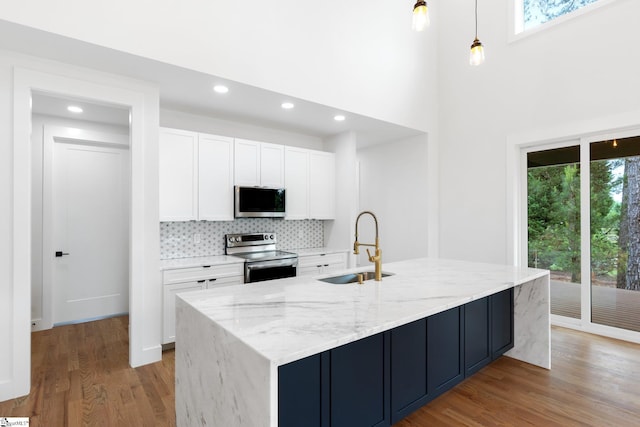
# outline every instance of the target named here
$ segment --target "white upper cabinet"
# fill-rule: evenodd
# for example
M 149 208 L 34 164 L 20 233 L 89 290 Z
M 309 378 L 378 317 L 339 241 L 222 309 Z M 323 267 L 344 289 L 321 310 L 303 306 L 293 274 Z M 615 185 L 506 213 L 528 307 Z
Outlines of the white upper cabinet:
M 233 203 L 233 162 L 234 142 L 233 138 L 203 134 L 199 134 L 198 138 L 199 144 L 198 184 L 199 188 L 198 219 L 213 221 L 234 220 Z
M 309 218 L 308 202 L 309 198 L 308 178 L 309 170 L 309 150 L 291 147 L 285 147 L 285 185 L 286 191 L 285 195 L 286 209 L 286 215 L 285 219 L 291 219 L 293 220 Z
M 193 132 L 171 129 L 161 128 L 159 135 L 159 199 L 160 221 L 185 221 L 197 219 L 198 209 L 198 134 Z
M 240 139 L 235 139 L 235 158 L 234 163 L 235 177 L 234 179 L 235 185 L 244 186 L 253 186 L 272 187 L 277 188 L 284 187 L 284 146 L 275 144 L 263 143 L 255 141 Z
M 264 187 L 280 188 L 284 187 L 284 164 L 285 160 L 284 155 L 285 150 L 283 145 L 270 144 L 266 143 L 261 143 L 260 152 L 260 178 L 261 176 L 260 185 Z
M 260 186 L 260 142 L 241 139 L 235 139 L 234 166 L 234 179 L 235 185 L 244 186 Z
M 326 152 L 314 151 L 309 151 L 309 218 L 314 219 L 335 219 L 335 154 Z
M 159 158 L 160 221 L 219 220 L 233 220 L 233 138 L 224 137 L 174 129 L 160 128 Z
M 335 219 L 335 154 L 331 153 L 292 147 L 285 147 L 286 219 Z

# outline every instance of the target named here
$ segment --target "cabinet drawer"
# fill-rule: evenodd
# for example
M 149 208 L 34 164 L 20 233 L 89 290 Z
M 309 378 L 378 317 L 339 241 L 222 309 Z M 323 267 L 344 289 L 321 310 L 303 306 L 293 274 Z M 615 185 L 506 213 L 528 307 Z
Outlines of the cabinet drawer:
M 234 264 L 228 264 L 205 267 L 206 266 L 180 269 L 165 270 L 163 274 L 163 285 L 202 280 L 207 280 L 213 278 L 220 278 L 234 276 L 244 276 L 244 263 L 236 263 Z
M 303 256 L 298 258 L 299 262 L 299 267 L 309 267 L 313 266 L 317 267 L 329 265 L 334 264 L 346 264 L 346 260 L 345 253 L 330 253 L 323 255 Z
M 206 281 L 206 289 L 213 289 L 219 287 L 244 284 L 244 277 L 242 274 L 237 276 L 230 276 L 226 277 L 205 279 Z

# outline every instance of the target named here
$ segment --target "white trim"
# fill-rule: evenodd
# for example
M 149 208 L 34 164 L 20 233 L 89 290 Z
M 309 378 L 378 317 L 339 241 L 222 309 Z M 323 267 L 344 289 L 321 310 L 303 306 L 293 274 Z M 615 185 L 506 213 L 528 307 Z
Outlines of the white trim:
M 28 394 L 30 389 L 30 343 L 31 325 L 30 321 L 31 283 L 31 150 L 31 94 L 34 90 L 84 99 L 93 99 L 130 108 L 132 117 L 130 131 L 131 172 L 130 253 L 130 331 L 129 364 L 134 367 L 147 363 L 161 360 L 160 293 L 156 288 L 160 282 L 159 264 L 157 187 L 158 177 L 157 152 L 158 98 L 156 89 L 145 92 L 139 84 L 140 91 L 113 86 L 114 79 L 107 79 L 112 85 L 96 83 L 84 80 L 15 67 L 13 85 L 13 231 L 12 237 L 13 257 L 13 281 L 11 289 L 12 299 L 9 303 L 12 308 L 12 342 L 4 343 L 10 356 L 12 378 L 0 384 L 0 401 Z
M 537 26 L 528 29 L 524 29 L 524 23 L 523 0 L 513 0 L 508 2 L 508 14 L 509 18 L 508 27 L 508 35 L 507 39 L 508 43 L 513 43 L 561 24 L 578 17 L 589 13 L 602 7 L 607 6 L 618 0 L 598 0 L 591 4 L 582 7 L 574 11 L 558 17 Z
M 591 203 L 590 197 L 591 193 L 590 184 L 590 150 L 589 143 L 585 142 L 585 137 L 580 140 L 580 236 L 581 240 L 580 245 L 581 276 L 580 283 L 581 290 L 580 294 L 581 304 L 581 322 L 584 328 L 590 323 L 591 315 L 591 243 L 590 239 L 591 223 L 590 207 Z

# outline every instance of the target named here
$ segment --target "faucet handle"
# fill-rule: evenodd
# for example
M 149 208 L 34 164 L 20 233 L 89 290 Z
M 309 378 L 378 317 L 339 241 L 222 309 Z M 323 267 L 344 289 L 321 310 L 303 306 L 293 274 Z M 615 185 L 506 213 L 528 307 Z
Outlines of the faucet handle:
M 354 252 L 352 252 L 356 255 L 360 254 L 359 253 L 359 242 L 356 240 L 354 243 Z
M 374 262 L 374 256 L 372 256 L 369 249 L 366 249 L 366 250 L 368 257 L 368 258 L 370 262 Z

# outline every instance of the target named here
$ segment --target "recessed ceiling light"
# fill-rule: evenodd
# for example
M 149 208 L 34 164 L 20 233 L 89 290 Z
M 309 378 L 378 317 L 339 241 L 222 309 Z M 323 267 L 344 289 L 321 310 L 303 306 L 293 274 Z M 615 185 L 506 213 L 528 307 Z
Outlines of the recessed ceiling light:
M 343 115 L 336 115 L 335 117 L 334 115 L 334 120 L 337 121 L 343 121 L 347 118 Z
M 216 93 L 224 94 L 228 92 L 229 90 L 230 89 L 226 86 L 222 85 L 215 85 L 214 88 L 213 88 Z
M 81 107 L 73 105 L 71 105 L 67 107 L 67 109 L 69 112 L 76 113 L 78 114 L 83 112 L 83 110 Z
M 290 102 L 285 102 L 281 104 L 281 107 L 284 109 L 292 109 L 294 108 L 294 104 Z

